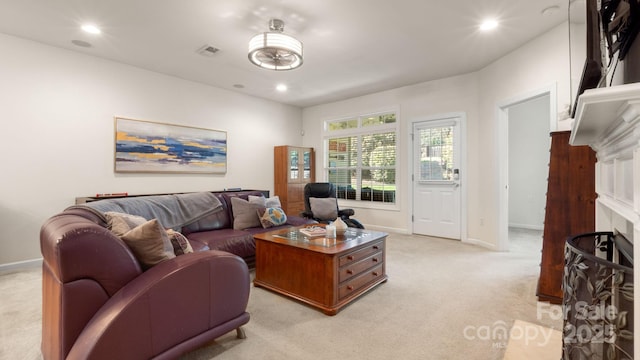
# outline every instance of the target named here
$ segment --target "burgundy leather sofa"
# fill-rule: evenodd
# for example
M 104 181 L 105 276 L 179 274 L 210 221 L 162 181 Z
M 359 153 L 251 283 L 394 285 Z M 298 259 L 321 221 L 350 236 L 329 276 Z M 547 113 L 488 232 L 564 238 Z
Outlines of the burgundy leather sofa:
M 126 244 L 108 229 L 104 217 L 95 211 L 77 206 L 71 207 L 47 220 L 41 228 L 40 239 L 43 258 L 43 273 L 42 354 L 44 360 L 73 359 L 173 359 L 235 329 L 239 338 L 245 337 L 241 326 L 249 322 L 250 316 L 246 311 L 250 289 L 249 264 L 255 260 L 255 245 L 253 234 L 270 230 L 261 228 L 233 230 L 233 215 L 230 198 L 234 196 L 246 197 L 260 192 L 214 193 L 223 205 L 223 209 L 182 228 L 195 252 L 166 260 L 145 271 Z M 293 225 L 307 223 L 307 220 L 294 216 L 287 216 Z
M 287 224 L 266 229 L 260 227 L 256 227 L 239 230 L 233 229 L 234 218 L 231 198 L 236 197 L 247 200 L 249 195 L 258 196 L 265 195 L 262 191 L 254 190 L 249 190 L 245 191 L 215 192 L 213 194 L 219 199 L 223 206 L 223 210 L 205 217 L 187 226 L 183 227 L 181 231 L 189 240 L 195 252 L 196 251 L 206 249 L 227 251 L 242 257 L 251 268 L 255 263 L 255 241 L 252 235 L 290 226 L 298 226 L 306 224 L 317 223 L 317 221 L 299 216 L 301 214 L 287 214 Z

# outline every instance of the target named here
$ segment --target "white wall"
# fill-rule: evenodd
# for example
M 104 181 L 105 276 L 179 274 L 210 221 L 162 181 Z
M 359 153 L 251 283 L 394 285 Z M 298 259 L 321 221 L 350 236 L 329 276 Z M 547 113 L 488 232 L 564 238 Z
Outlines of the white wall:
M 581 22 L 569 22 L 568 27 L 569 37 L 570 53 L 571 97 L 572 101 L 571 106 L 574 106 L 581 80 L 584 66 L 587 54 L 586 53 L 586 23 L 583 18 Z
M 407 188 L 411 171 L 408 137 L 411 122 L 442 113 L 463 112 L 467 115 L 467 131 L 468 237 L 488 247 L 497 247 L 498 229 L 498 178 L 496 142 L 496 104 L 512 97 L 553 83 L 557 85 L 558 108 L 570 102 L 567 24 L 563 24 L 478 72 L 391 90 L 348 100 L 307 108 L 303 110 L 195 83 L 5 35 L 0 35 L 0 101 L 5 129 L 1 150 L 4 155 L 3 185 L 0 189 L 1 264 L 39 258 L 39 228 L 47 218 L 72 204 L 75 197 L 107 192 L 145 193 L 214 190 L 230 187 L 273 189 L 273 146 L 283 144 L 313 146 L 318 150 L 317 179 L 322 180 L 323 158 L 322 141 L 319 135 L 324 120 L 359 113 L 397 108 L 400 116 L 399 186 Z M 133 118 L 223 130 L 229 133 L 228 174 L 223 175 L 113 174 L 113 119 L 115 115 Z M 399 209 L 391 211 L 356 209 L 358 218 L 366 224 L 400 232 L 410 231 L 411 202 L 407 190 L 398 194 Z M 559 124 L 560 128 L 570 128 L 569 121 Z M 299 134 L 303 128 L 307 135 L 301 138 Z
M 546 198 L 550 143 L 549 128 L 549 96 L 543 96 L 508 108 L 509 149 L 508 153 L 509 181 L 509 226 L 528 229 L 543 230 Z
M 231 187 L 254 188 L 273 191 L 273 145 L 301 145 L 301 109 L 235 93 L 109 61 L 0 34 L 0 108 L 2 112 L 3 137 L 0 143 L 3 158 L 2 185 L 0 189 L 0 265 L 40 258 L 39 241 L 39 227 L 50 216 L 73 204 L 75 197 L 110 192 L 127 192 L 131 194 L 218 190 Z M 228 131 L 228 170 L 226 175 L 115 174 L 113 170 L 114 152 L 114 115 L 139 119 Z
M 497 145 L 498 124 L 497 105 L 539 89 L 555 85 L 557 108 L 561 110 L 570 104 L 570 79 L 568 25 L 564 23 L 528 43 L 524 46 L 493 63 L 479 72 L 481 89 L 480 98 L 480 141 L 479 148 L 488 162 L 478 185 L 480 191 L 469 196 L 477 196 L 477 208 L 470 209 L 469 226 L 470 236 L 478 236 L 477 239 L 491 246 L 498 245 L 500 205 L 499 207 L 500 192 L 508 190 L 500 188 Z M 558 130 L 570 129 L 570 120 L 558 121 Z M 484 225 L 480 225 L 479 217 L 484 215 Z
M 303 109 L 304 130 L 308 134 L 315 134 L 321 131 L 324 120 L 396 107 L 399 108 L 402 131 L 399 141 L 399 189 L 398 198 L 400 211 L 378 211 L 366 209 L 356 209 L 357 218 L 372 228 L 385 228 L 405 232 L 411 231 L 411 202 L 409 198 L 410 155 L 407 135 L 412 121 L 429 116 L 452 112 L 465 112 L 467 116 L 467 189 L 468 193 L 467 224 L 469 241 L 491 248 L 498 248 L 498 224 L 499 204 L 496 105 L 521 94 L 552 85 L 556 87 L 558 109 L 570 104 L 569 72 L 568 25 L 565 23 L 544 34 L 522 47 L 475 73 L 428 82 L 333 103 Z M 323 180 L 323 159 L 322 140 L 316 136 L 304 136 L 304 145 L 317 148 L 317 180 Z M 558 124 L 558 128 L 570 128 L 569 120 Z
M 316 181 L 326 181 L 324 170 L 326 162 L 321 135 L 324 121 L 343 117 L 393 109 L 399 110 L 400 135 L 398 139 L 397 157 L 398 171 L 397 178 L 399 191 L 397 195 L 398 210 L 377 210 L 355 207 L 350 202 L 348 206 L 356 211 L 356 217 L 368 228 L 399 232 L 410 232 L 411 203 L 408 197 L 410 193 L 406 191 L 411 173 L 411 157 L 409 135 L 411 128 L 411 123 L 434 115 L 455 112 L 466 112 L 469 132 L 476 131 L 477 113 L 477 99 L 478 95 L 476 74 L 469 74 L 396 89 L 333 103 L 306 108 L 303 111 L 304 130 L 306 134 L 313 134 L 313 136 L 303 136 L 304 145 L 316 148 Z

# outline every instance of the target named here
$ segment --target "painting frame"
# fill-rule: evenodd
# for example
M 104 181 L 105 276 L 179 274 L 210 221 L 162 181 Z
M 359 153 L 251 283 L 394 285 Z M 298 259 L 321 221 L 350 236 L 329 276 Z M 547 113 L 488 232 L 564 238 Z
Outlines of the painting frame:
M 114 173 L 160 173 L 193 174 L 225 174 L 227 170 L 227 131 L 158 122 L 114 116 Z

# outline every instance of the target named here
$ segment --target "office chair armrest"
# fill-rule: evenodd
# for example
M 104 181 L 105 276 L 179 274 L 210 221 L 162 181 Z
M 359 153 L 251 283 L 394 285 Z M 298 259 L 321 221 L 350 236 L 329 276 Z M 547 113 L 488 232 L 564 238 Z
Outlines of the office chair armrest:
M 338 216 L 341 217 L 347 217 L 351 216 L 355 214 L 355 211 L 352 209 L 340 209 L 338 212 Z

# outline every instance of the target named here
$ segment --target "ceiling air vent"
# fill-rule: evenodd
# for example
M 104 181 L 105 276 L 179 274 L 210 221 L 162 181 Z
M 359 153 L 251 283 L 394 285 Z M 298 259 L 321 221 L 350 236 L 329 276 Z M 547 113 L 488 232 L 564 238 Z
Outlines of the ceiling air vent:
M 198 49 L 197 52 L 198 53 L 201 55 L 209 57 L 212 56 L 219 51 L 220 51 L 220 49 L 212 46 L 210 45 L 204 45 L 204 46 Z

